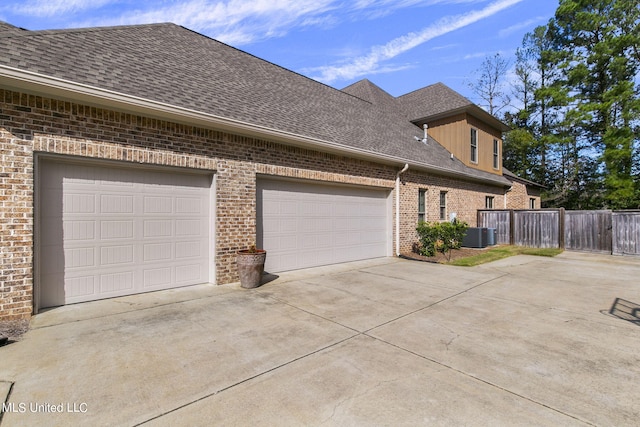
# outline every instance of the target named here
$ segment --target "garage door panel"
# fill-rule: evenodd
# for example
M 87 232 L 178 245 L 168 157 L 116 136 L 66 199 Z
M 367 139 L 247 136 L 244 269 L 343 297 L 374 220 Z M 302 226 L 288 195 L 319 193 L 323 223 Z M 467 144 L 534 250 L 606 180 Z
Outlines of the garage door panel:
M 88 220 L 85 221 L 80 220 L 76 221 L 66 221 L 63 225 L 63 231 L 65 239 L 69 241 L 83 241 L 95 239 L 97 226 L 96 221 Z M 55 224 L 60 222 L 63 220 L 59 219 L 54 222 L 48 222 L 53 225 L 53 229 L 55 230 Z M 49 240 L 51 237 L 47 237 Z
M 203 208 L 200 198 L 196 198 L 192 197 L 190 198 L 180 197 L 176 197 L 175 202 L 175 212 L 183 214 L 199 214 L 202 212 Z
M 288 235 L 270 235 L 269 241 L 271 245 L 269 245 L 276 253 L 280 251 L 287 251 L 288 248 L 297 248 L 298 236 L 295 234 L 290 234 Z
M 154 196 L 148 195 L 143 197 L 143 212 L 148 215 L 157 214 L 171 214 L 173 211 L 173 198 L 164 196 Z
M 258 182 L 259 242 L 268 252 L 265 270 L 275 272 L 382 256 L 387 256 L 388 223 L 387 191 L 352 187 L 288 181 L 270 180 L 265 179 Z
M 191 241 L 175 242 L 176 253 L 175 257 L 178 259 L 195 258 L 202 258 L 207 256 L 208 252 L 208 248 L 204 245 L 202 241 L 193 240 Z
M 134 255 L 135 249 L 133 244 L 129 245 L 122 245 L 103 247 L 100 248 L 100 266 L 103 267 L 126 264 L 131 265 L 135 262 Z
M 74 193 L 76 194 L 65 194 L 62 198 L 62 212 L 66 214 L 83 214 L 94 213 L 97 211 L 96 206 L 96 196 L 91 194 Z
M 168 261 L 172 259 L 174 255 L 171 243 L 158 243 L 154 244 L 145 244 L 143 250 L 143 258 L 144 262 L 159 261 Z
M 172 272 L 171 268 L 167 267 L 160 267 L 162 268 L 145 269 L 143 273 L 143 281 L 145 289 L 164 288 L 170 285 L 174 281 L 172 278 Z
M 194 281 L 198 281 L 201 276 L 202 278 L 201 263 L 196 263 L 192 264 L 182 265 L 176 267 L 176 283 L 191 283 Z
M 100 240 L 107 240 L 116 239 L 118 240 L 134 238 L 134 221 L 130 220 L 107 220 L 105 221 L 100 221 Z M 76 230 L 77 228 L 79 239 L 67 238 L 71 236 L 68 236 L 65 231 L 65 241 L 76 240 L 83 240 L 92 239 L 93 231 L 92 231 L 95 226 L 95 221 L 74 221 L 69 224 L 69 228 Z M 67 228 L 65 222 L 65 229 Z
M 108 274 L 103 274 L 99 276 L 100 280 L 100 284 L 99 295 L 103 297 L 117 296 L 125 294 L 134 293 L 134 279 L 135 279 L 133 271 L 125 270 L 126 271 L 115 272 Z M 70 292 L 69 297 L 73 298 L 74 297 L 79 297 Z M 64 290 L 69 290 L 66 286 Z
M 321 249 L 319 248 L 313 251 L 304 251 L 300 253 L 299 263 L 293 264 L 295 269 L 310 265 L 326 265 L 334 263 L 334 256 L 333 249 Z
M 298 229 L 298 221 L 294 218 L 270 218 L 265 221 L 265 230 L 269 230 L 268 233 L 273 236 L 277 236 L 283 234 L 288 234 L 297 233 Z
M 70 248 L 64 250 L 65 268 L 70 269 L 94 268 L 97 266 L 96 251 L 94 247 L 81 247 L 79 248 Z
M 362 233 L 359 238 L 360 242 L 365 245 L 374 245 L 385 242 L 385 240 L 382 240 L 379 236 L 374 233 Z
M 100 203 L 98 211 L 102 214 L 134 214 L 134 197 L 130 195 L 102 194 L 100 198 Z
M 89 167 L 45 160 L 40 163 L 40 208 L 39 212 L 41 306 L 45 307 L 98 299 L 206 282 L 209 278 L 210 176 L 112 167 L 94 166 Z
M 97 289 L 95 276 L 80 276 L 82 277 L 69 278 L 67 285 L 69 296 L 69 298 L 82 299 L 82 298 L 96 294 Z
M 333 221 L 333 228 L 336 232 L 337 231 L 345 232 L 351 229 L 351 225 L 350 221 L 346 218 L 335 218 Z
M 143 236 L 150 239 L 158 237 L 161 238 L 172 237 L 174 233 L 174 222 L 170 219 L 155 219 L 151 220 L 143 220 Z
M 182 220 L 175 220 L 175 233 L 176 237 L 195 236 L 201 235 L 203 228 L 203 222 L 198 220 L 184 219 Z

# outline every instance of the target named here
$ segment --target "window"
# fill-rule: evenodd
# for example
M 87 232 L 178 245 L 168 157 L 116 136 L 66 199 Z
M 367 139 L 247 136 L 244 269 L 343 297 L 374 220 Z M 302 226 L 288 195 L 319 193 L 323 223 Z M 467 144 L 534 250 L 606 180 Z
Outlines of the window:
M 536 199 L 534 198 L 530 198 L 529 203 L 529 208 L 532 209 L 536 209 Z
M 493 168 L 495 169 L 499 169 L 499 142 L 496 138 L 493 141 Z
M 471 162 L 476 163 L 478 162 L 478 156 L 477 135 L 477 130 L 472 128 L 471 130 L 470 137 L 470 158 Z
M 425 212 L 426 202 L 426 194 L 427 190 L 425 189 L 419 189 L 418 206 L 418 222 L 422 222 L 426 220 Z
M 446 198 L 447 192 L 441 190 L 440 195 L 440 220 L 445 220 L 447 219 L 446 214 L 447 216 L 446 209 Z
M 485 208 L 488 209 L 493 209 L 494 207 L 494 196 L 486 196 L 485 201 Z

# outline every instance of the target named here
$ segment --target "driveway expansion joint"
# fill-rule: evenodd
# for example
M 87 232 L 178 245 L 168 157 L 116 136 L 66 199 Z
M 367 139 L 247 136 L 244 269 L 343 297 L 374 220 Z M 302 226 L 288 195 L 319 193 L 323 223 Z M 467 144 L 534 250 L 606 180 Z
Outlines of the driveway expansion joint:
M 519 393 L 515 392 L 504 387 L 482 378 L 476 375 L 471 374 L 461 370 L 442 362 L 413 351 L 380 338 L 369 335 L 365 333 L 364 335 L 375 339 L 385 344 L 423 359 L 431 362 L 462 375 L 475 381 L 481 382 L 493 388 L 497 389 L 521 399 L 528 401 L 534 404 L 545 408 L 588 425 L 593 426 L 598 425 L 588 421 L 543 403 Z
M 353 335 L 300 356 L 256 374 L 224 387 L 212 393 L 197 398 L 185 404 L 181 405 L 157 415 L 142 422 L 134 425 L 134 427 L 141 426 L 171 413 L 187 407 L 196 403 L 217 395 L 260 377 L 280 369 L 304 359 L 353 339 L 361 335 L 361 333 Z
M 0 395 L 1 404 L 0 411 L 0 426 L 2 425 L 3 421 L 3 417 L 5 412 L 4 410 L 7 406 L 9 403 L 9 399 L 12 393 L 15 383 L 11 381 L 6 381 L 0 380 L 0 384 L 2 384 L 4 389 L 8 383 L 8 388 L 4 397 L 4 398 Z

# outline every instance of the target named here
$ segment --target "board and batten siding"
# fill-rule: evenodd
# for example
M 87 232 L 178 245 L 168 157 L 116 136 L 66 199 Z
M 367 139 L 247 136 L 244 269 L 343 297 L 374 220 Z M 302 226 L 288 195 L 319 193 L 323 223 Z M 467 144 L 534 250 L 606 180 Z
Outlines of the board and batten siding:
M 428 134 L 432 137 L 468 166 L 491 173 L 502 175 L 502 140 L 500 132 L 487 125 L 480 120 L 463 113 L 454 116 L 436 120 L 429 122 Z M 477 129 L 477 162 L 472 162 L 470 156 L 470 136 L 471 128 Z M 493 141 L 498 139 L 499 145 L 499 161 L 498 168 L 493 168 Z

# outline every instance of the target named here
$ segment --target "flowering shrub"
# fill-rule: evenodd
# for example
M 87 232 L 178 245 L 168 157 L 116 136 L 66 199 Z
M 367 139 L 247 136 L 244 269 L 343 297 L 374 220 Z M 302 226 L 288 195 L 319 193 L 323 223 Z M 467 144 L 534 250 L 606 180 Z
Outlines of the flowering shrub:
M 459 249 L 468 228 L 468 223 L 455 221 L 453 222 L 433 222 L 435 223 L 420 222 L 416 228 L 419 238 L 418 252 L 422 255 L 427 256 L 433 256 L 438 252 L 445 254 L 450 258 L 450 251 L 453 249 Z

